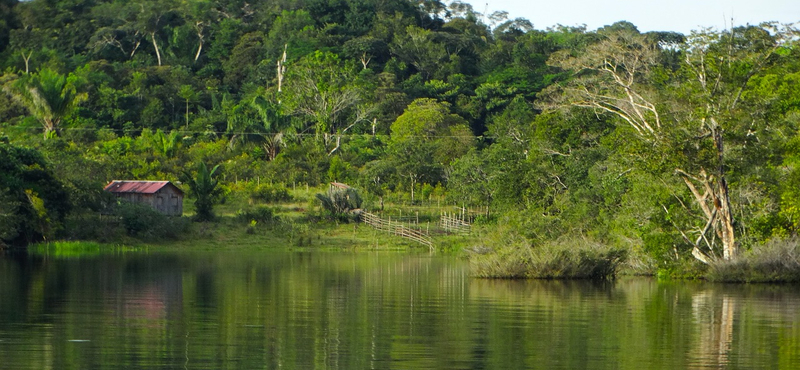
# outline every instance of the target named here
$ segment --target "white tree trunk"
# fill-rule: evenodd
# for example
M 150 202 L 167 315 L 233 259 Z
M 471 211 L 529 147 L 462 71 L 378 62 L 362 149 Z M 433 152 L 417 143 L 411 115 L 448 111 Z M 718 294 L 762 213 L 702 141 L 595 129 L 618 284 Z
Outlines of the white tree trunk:
M 203 46 L 203 43 L 202 38 L 199 42 L 199 43 L 195 58 L 194 57 L 194 62 L 198 62 L 197 61 L 199 58 L 200 57 Z
M 161 56 L 160 53 L 155 36 L 155 32 L 151 32 L 151 37 L 153 45 L 154 46 L 157 57 L 158 62 L 158 66 L 161 66 L 162 64 Z

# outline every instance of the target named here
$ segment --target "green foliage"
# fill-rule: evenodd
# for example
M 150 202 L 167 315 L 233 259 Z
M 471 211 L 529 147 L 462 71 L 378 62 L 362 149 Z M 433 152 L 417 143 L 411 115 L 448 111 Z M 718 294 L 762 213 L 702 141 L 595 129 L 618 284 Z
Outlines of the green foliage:
M 395 175 L 395 169 L 390 162 L 383 160 L 377 160 L 366 163 L 359 174 L 358 183 L 360 187 L 369 193 L 380 197 L 384 196 L 386 192 L 390 187 L 389 182 Z
M 76 88 L 76 75 L 65 76 L 46 68 L 35 74 L 28 74 L 21 76 L 12 83 L 7 83 L 5 90 L 17 99 L 20 103 L 26 107 L 31 114 L 39 120 L 44 129 L 44 137 L 46 138 L 50 135 L 57 135 L 61 127 L 61 123 L 74 111 L 78 104 L 87 99 L 87 94 L 78 92 Z
M 130 235 L 121 222 L 119 216 L 113 215 L 113 210 L 116 205 L 116 198 L 114 202 L 105 209 L 103 213 L 112 213 L 111 215 L 97 212 L 75 212 L 68 217 L 64 222 L 63 240 L 73 240 L 90 241 L 104 243 L 117 243 L 125 239 Z
M 489 168 L 490 164 L 487 157 L 476 151 L 472 151 L 453 162 L 453 170 L 450 173 L 448 181 L 449 189 L 449 199 L 460 205 L 475 206 L 489 206 L 492 202 L 495 190 L 491 175 Z
M 144 240 L 152 241 L 166 239 L 175 239 L 188 229 L 188 225 L 183 218 L 177 218 L 165 216 L 148 205 L 121 201 L 114 208 L 114 214 L 120 217 L 122 225 L 129 236 L 135 237 Z
M 559 241 L 539 246 L 532 246 L 524 239 L 512 232 L 511 235 L 497 236 L 490 242 L 492 246 L 481 246 L 472 248 L 469 252 L 471 271 L 474 276 L 486 278 L 500 278 L 575 279 L 613 279 L 626 260 L 628 252 L 623 249 L 611 248 L 582 240 Z
M 117 254 L 129 252 L 136 252 L 141 250 L 139 248 L 121 245 L 108 245 L 95 242 L 83 242 L 64 241 L 62 242 L 52 242 L 40 243 L 32 245 L 28 248 L 28 252 L 49 257 L 62 258 L 71 258 L 93 256 L 98 256 L 110 254 Z
M 189 186 L 191 196 L 195 198 L 195 220 L 200 221 L 210 221 L 214 219 L 213 207 L 219 200 L 222 193 L 222 189 L 218 185 L 217 175 L 218 165 L 209 170 L 205 162 L 199 162 L 195 175 L 188 172 L 184 172 L 184 183 Z
M 795 238 L 775 239 L 744 253 L 733 260 L 727 261 L 722 260 L 716 261 L 709 266 L 707 276 L 708 280 L 724 282 L 773 283 L 800 282 L 800 242 Z
M 153 137 L 153 147 L 161 154 L 167 157 L 172 157 L 175 155 L 180 142 L 179 133 L 173 130 L 169 134 L 165 134 L 162 130 L 158 129 Z
M 293 199 L 286 187 L 278 184 L 264 183 L 255 186 L 250 193 L 250 199 L 254 201 L 269 203 L 288 202 Z
M 273 223 L 279 220 L 279 217 L 275 214 L 275 210 L 271 207 L 265 206 L 256 206 L 256 207 L 238 211 L 236 215 L 236 218 L 241 221 L 249 224 L 254 222 L 257 224 L 268 224 Z
M 4 206 L 0 212 L 0 236 L 5 244 L 24 244 L 38 241 L 54 236 L 61 227 L 63 221 L 72 208 L 70 203 L 69 196 L 65 191 L 63 185 L 55 176 L 42 155 L 37 150 L 10 145 L 0 141 L 0 193 L 0 202 Z
M 350 165 L 342 160 L 340 156 L 333 156 L 331 159 L 329 168 L 328 169 L 328 180 L 332 182 L 346 182 L 349 176 Z
M 329 164 L 329 158 L 326 153 L 322 144 L 313 138 L 309 138 L 299 142 L 292 146 L 285 149 L 274 161 L 270 163 L 272 171 L 280 176 L 285 183 L 295 182 L 296 183 L 305 183 L 311 186 L 315 186 L 324 182 L 327 178 L 327 172 Z
M 335 53 L 316 51 L 304 58 L 288 72 L 286 84 L 288 104 L 296 112 L 303 115 L 318 137 L 325 137 L 343 129 L 342 118 L 354 114 L 362 98 L 361 86 L 356 83 L 356 75 L 353 65 L 344 63 Z
M 344 221 L 357 219 L 358 215 L 355 211 L 360 210 L 362 204 L 362 200 L 355 188 L 332 188 L 329 191 L 327 195 L 323 194 L 316 194 L 316 198 L 331 218 Z
M 408 180 L 408 187 L 414 201 L 414 189 L 417 183 L 429 183 L 433 184 L 443 182 L 444 170 L 454 160 L 467 152 L 474 144 L 474 137 L 467 126 L 465 119 L 449 112 L 450 104 L 426 98 L 416 100 L 409 105 L 404 112 L 391 126 L 392 136 L 389 144 L 392 160 L 397 170 L 398 175 Z
M 0 189 L 0 246 L 3 246 L 10 241 L 16 238 L 18 234 L 18 214 L 21 203 L 13 197 L 8 189 Z
M 800 228 L 800 183 L 797 135 L 800 124 L 800 53 L 793 28 L 768 24 L 692 34 L 642 33 L 625 21 L 597 30 L 560 26 L 538 31 L 527 20 L 488 16 L 489 28 L 468 5 L 455 2 L 448 8 L 439 2 L 313 0 L 305 2 L 185 2 L 142 0 L 127 2 L 53 2 L 33 0 L 0 9 L 0 82 L 7 93 L 0 97 L 0 127 L 15 148 L 36 147 L 47 161 L 6 154 L 0 161 L 0 238 L 10 244 L 58 236 L 103 238 L 101 227 L 90 227 L 91 215 L 108 202 L 101 188 L 110 179 L 184 179 L 197 203 L 198 219 L 210 219 L 225 187 L 238 202 L 289 202 L 285 184 L 317 185 L 333 181 L 357 184 L 369 201 L 433 199 L 492 210 L 486 227 L 514 228 L 529 245 L 580 237 L 629 251 L 641 271 L 698 274 L 688 258 L 706 216 L 684 179 L 692 182 L 708 206 L 724 180 L 728 187 L 736 242 L 744 249 L 756 249 L 772 237 L 792 237 Z M 631 72 L 628 86 L 614 85 L 607 61 L 616 61 L 616 73 Z M 592 107 L 541 111 L 555 101 Z M 61 235 L 63 216 L 72 208 L 74 226 Z M 585 100 L 586 92 L 614 100 Z M 705 234 L 711 244 L 720 240 L 713 231 Z M 224 164 L 224 170 L 204 167 L 203 163 Z M 44 136 L 30 134 L 44 126 Z M 691 177 L 677 175 L 676 167 Z

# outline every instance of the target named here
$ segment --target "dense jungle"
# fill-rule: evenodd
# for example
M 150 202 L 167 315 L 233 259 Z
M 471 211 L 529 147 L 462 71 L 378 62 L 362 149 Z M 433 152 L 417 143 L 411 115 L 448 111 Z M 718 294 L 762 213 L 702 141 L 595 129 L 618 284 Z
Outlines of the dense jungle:
M 800 223 L 800 34 L 796 26 L 772 23 L 697 30 L 685 35 L 673 32 L 639 32 L 636 25 L 622 21 L 592 31 L 580 26 L 538 27 L 525 19 L 510 19 L 505 11 L 483 15 L 466 3 L 430 0 L 274 0 L 251 2 L 238 0 L 0 0 L 0 249 L 46 241 L 73 240 L 124 243 L 194 240 L 231 232 L 287 241 L 299 246 L 314 245 L 322 230 L 341 229 L 354 235 L 355 210 L 401 209 L 431 222 L 444 206 L 473 211 L 471 236 L 447 239 L 431 248 L 467 254 L 478 277 L 590 277 L 629 273 L 739 281 L 794 281 L 800 279 L 800 252 L 796 239 Z M 102 188 L 113 179 L 173 181 L 187 192 L 187 217 L 168 218 L 131 205 L 118 205 Z M 324 193 L 331 182 L 349 184 L 357 193 L 338 203 L 336 194 Z

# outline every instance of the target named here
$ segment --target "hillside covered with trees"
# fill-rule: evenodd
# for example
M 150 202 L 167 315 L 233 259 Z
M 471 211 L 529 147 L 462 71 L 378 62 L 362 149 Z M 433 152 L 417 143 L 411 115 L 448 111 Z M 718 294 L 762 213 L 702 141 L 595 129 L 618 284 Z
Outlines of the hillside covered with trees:
M 288 186 L 336 181 L 355 185 L 375 208 L 386 200 L 416 203 L 436 198 L 447 203 L 486 210 L 481 221 L 489 230 L 483 247 L 501 259 L 524 260 L 528 250 L 544 246 L 584 244 L 607 246 L 626 251 L 632 263 L 650 271 L 697 261 L 728 260 L 773 240 L 795 237 L 800 226 L 800 35 L 795 27 L 769 23 L 681 34 L 669 32 L 640 33 L 635 25 L 622 21 L 596 30 L 562 26 L 539 30 L 526 19 L 507 19 L 506 13 L 480 14 L 465 3 L 422 0 L 275 0 L 251 2 L 236 0 L 0 0 L 0 197 L 0 240 L 7 245 L 60 237 L 69 218 L 99 212 L 104 201 L 103 186 L 112 179 L 185 180 L 201 168 L 214 169 L 223 192 L 250 191 L 266 183 Z

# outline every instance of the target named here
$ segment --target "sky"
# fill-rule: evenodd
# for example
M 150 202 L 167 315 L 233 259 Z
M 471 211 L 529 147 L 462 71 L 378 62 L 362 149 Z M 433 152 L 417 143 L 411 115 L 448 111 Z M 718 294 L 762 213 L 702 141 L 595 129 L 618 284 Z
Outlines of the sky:
M 495 11 L 507 11 L 510 19 L 522 17 L 530 20 L 536 29 L 543 30 L 555 25 L 578 26 L 585 24 L 590 31 L 623 20 L 633 23 L 641 32 L 658 31 L 674 31 L 686 34 L 702 27 L 714 27 L 719 30 L 730 28 L 732 18 L 734 27 L 749 24 L 758 24 L 764 21 L 777 21 L 783 23 L 800 22 L 800 0 L 663 0 L 659 1 L 641 0 L 509 0 L 461 0 L 472 5 L 476 12 L 490 14 Z

